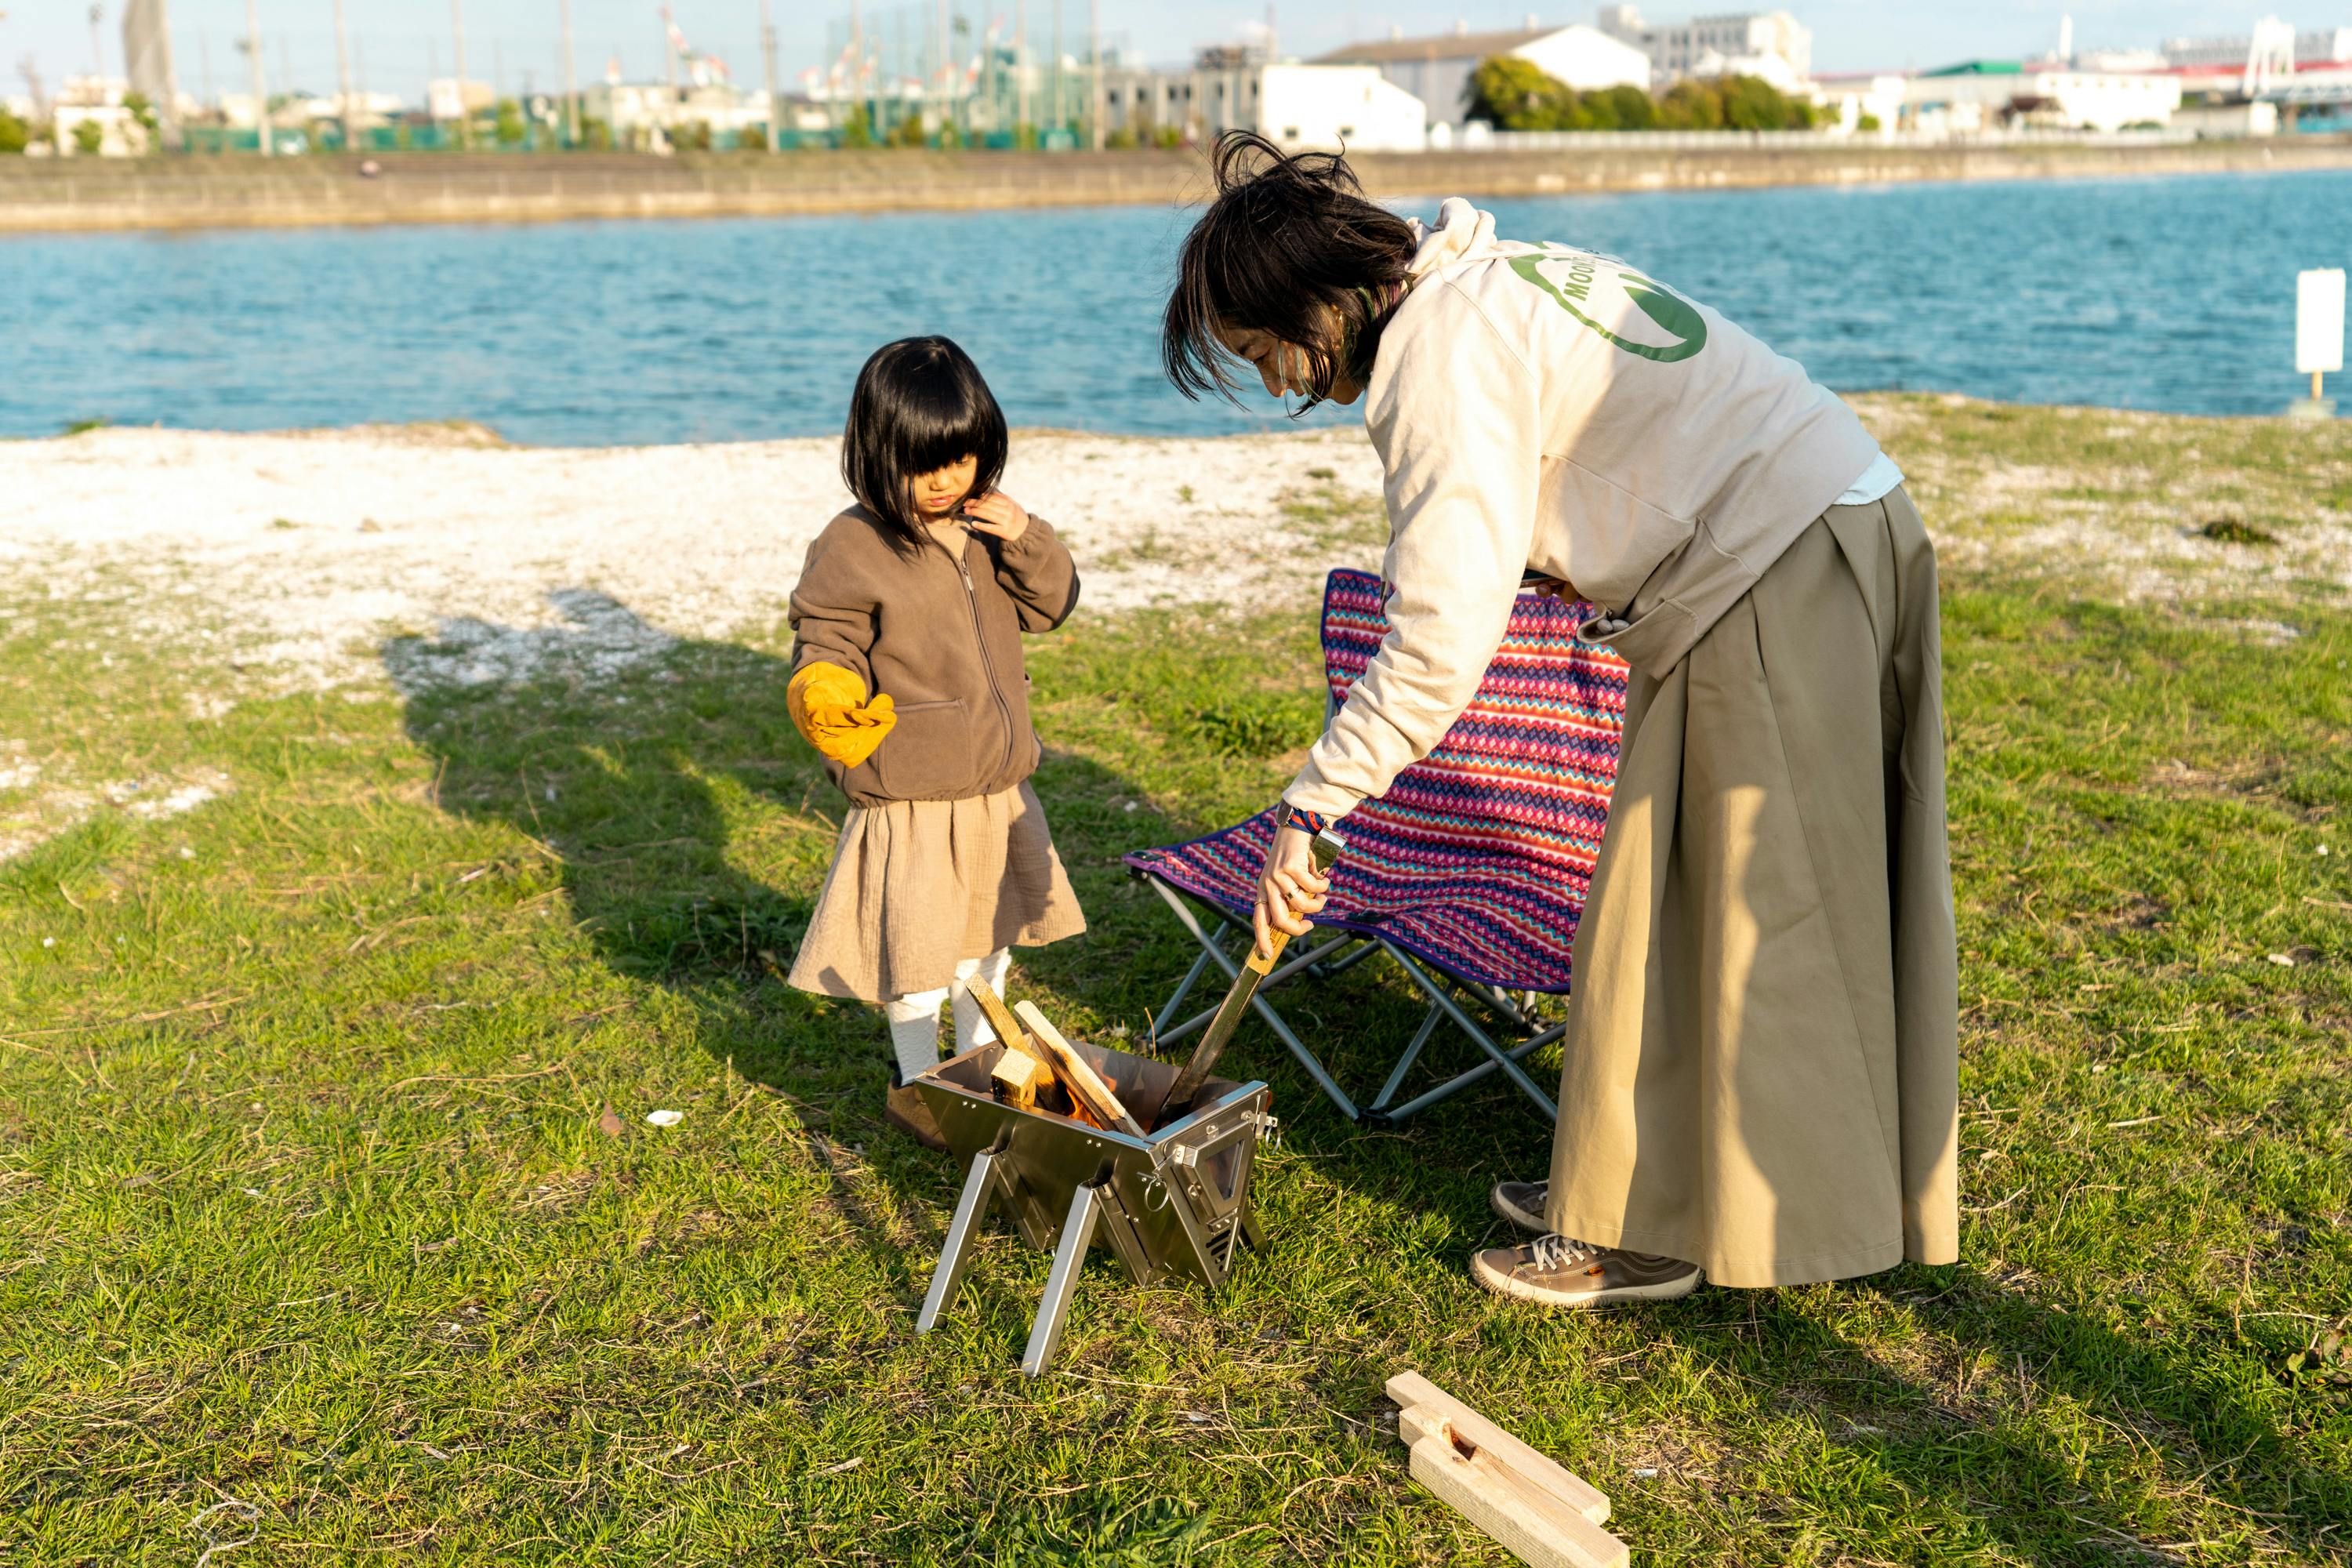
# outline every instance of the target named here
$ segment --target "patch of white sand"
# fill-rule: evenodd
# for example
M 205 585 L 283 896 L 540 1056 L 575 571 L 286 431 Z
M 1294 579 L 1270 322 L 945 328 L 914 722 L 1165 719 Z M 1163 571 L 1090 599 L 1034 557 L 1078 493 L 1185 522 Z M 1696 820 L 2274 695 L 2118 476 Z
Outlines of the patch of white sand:
M 228 775 L 215 768 L 199 767 L 179 776 L 110 781 L 90 788 L 57 784 L 12 805 L 0 805 L 0 863 L 15 858 L 85 823 L 104 810 L 114 809 L 142 821 L 161 821 L 185 815 L 227 793 L 232 786 Z M 0 787 L 27 788 L 42 776 L 37 766 L 26 762 L 11 769 L 0 763 Z
M 0 489 L 17 502 L 0 546 L 0 570 L 45 583 L 51 596 L 129 593 L 137 621 L 292 684 L 330 685 L 381 674 L 385 638 L 429 632 L 445 679 L 483 683 L 525 674 L 547 640 L 525 635 L 561 625 L 593 673 L 656 651 L 674 637 L 719 637 L 781 624 L 810 541 L 845 503 L 835 439 L 615 449 L 530 449 L 394 429 L 248 435 L 106 428 L 64 439 L 0 444 Z M 1281 501 L 1330 484 L 1356 496 L 1378 496 L 1380 467 L 1360 430 L 1158 441 L 1061 434 L 1017 434 L 1004 489 L 1066 535 L 1082 568 L 1087 608 L 1306 601 L 1329 565 L 1370 562 L 1370 547 L 1318 548 L 1287 525 Z

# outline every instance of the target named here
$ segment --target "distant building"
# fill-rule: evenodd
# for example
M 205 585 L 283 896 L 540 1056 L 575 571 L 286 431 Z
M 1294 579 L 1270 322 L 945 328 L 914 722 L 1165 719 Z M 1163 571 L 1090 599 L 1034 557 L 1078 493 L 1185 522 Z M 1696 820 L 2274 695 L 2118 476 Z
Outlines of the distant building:
M 350 108 L 362 125 L 388 123 L 399 118 L 407 106 L 400 95 L 387 90 L 352 93 Z M 294 107 L 280 106 L 279 120 L 292 119 L 301 122 L 340 122 L 346 110 L 343 96 L 315 94 L 305 97 Z
M 2177 131 L 2189 132 L 2204 140 L 2266 138 L 2279 134 L 2280 112 L 2275 103 L 2260 100 L 2246 102 L 2185 105 L 2173 115 L 2170 124 Z
M 460 82 L 454 79 L 434 79 L 427 82 L 425 100 L 427 113 L 435 121 L 454 121 L 494 108 L 497 94 L 491 83 L 471 79 Z
M 1811 79 L 1812 34 L 1786 10 L 1701 16 L 1679 24 L 1647 23 L 1637 5 L 1619 4 L 1601 6 L 1596 21 L 1600 31 L 1641 49 L 1650 60 L 1655 79 L 1662 81 L 1736 74 L 1759 76 L 1788 91 Z
M 1889 72 L 1826 76 L 1815 79 L 1812 87 L 1814 102 L 1831 112 L 1832 133 L 1891 136 L 1902 122 L 1907 90 L 1907 79 Z
M 99 139 L 98 155 L 109 157 L 137 156 L 147 150 L 146 132 L 129 110 L 121 105 L 75 105 L 60 101 L 54 106 L 53 118 L 56 151 L 61 155 L 71 156 L 81 153 L 82 126 L 94 126 Z
M 2161 71 L 2169 68 L 2169 63 L 2160 50 L 2142 48 L 2123 48 L 2084 51 L 2069 56 L 2055 56 L 2050 64 L 2070 67 L 2074 70 L 2105 73 Z
M 2272 33 L 2292 33 L 2290 65 L 2352 60 L 2352 26 L 2296 31 L 2273 17 L 2265 19 L 2252 34 L 2194 38 L 2185 37 L 2168 40 L 2161 50 L 2166 63 L 2176 68 L 2245 66 L 2252 57 L 2258 41 L 2268 45 Z
M 65 76 L 53 100 L 58 107 L 83 107 L 95 108 L 119 106 L 131 88 L 128 78 L 85 75 Z
M 110 157 L 135 156 L 149 150 L 145 129 L 123 100 L 131 89 L 126 78 L 77 76 L 65 78 L 48 109 L 58 154 L 69 157 L 82 153 L 81 138 L 94 133 L 98 139 L 97 153 Z
M 1967 134 L 2004 125 L 2113 132 L 2129 127 L 2168 124 L 2183 100 L 2181 79 L 2170 73 L 2107 73 L 2076 70 L 2048 63 L 1983 60 L 1960 63 L 1910 79 L 1904 114 L 1908 127 L 1928 133 Z
M 1653 80 L 1652 60 L 1640 48 L 1593 27 L 1580 26 L 1473 34 L 1462 28 L 1446 35 L 1355 43 L 1318 58 L 1318 64 L 1375 67 L 1385 80 L 1423 103 L 1430 124 L 1458 128 L 1466 121 L 1471 75 L 1484 59 L 1503 55 L 1526 59 L 1568 86 L 1584 91 L 1629 84 L 1647 90 Z
M 726 144 L 747 130 L 766 125 L 770 104 L 765 91 L 742 92 L 723 80 L 699 85 L 632 82 L 605 79 L 590 84 L 582 94 L 583 114 L 607 126 L 615 141 L 623 146 L 665 148 L 676 141 L 677 132 L 689 127 L 707 128 L 715 144 Z
M 1161 131 L 1172 131 L 1191 141 L 1206 142 L 1227 129 L 1252 130 L 1286 147 L 1345 148 L 1361 152 L 1423 151 L 1428 144 L 1429 110 L 1421 100 L 1401 89 L 1370 65 L 1275 63 L 1221 49 L 1204 52 L 1191 69 L 1108 68 L 1104 79 L 1105 127 L 1147 142 Z

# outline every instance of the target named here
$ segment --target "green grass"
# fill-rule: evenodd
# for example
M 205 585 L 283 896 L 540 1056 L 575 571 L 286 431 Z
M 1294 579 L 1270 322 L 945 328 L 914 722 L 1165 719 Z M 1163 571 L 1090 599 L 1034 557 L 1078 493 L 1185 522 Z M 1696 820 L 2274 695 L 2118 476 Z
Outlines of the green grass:
M 1945 624 L 1964 1013 L 1963 1262 L 1830 1287 L 1733 1293 L 1585 1321 L 1491 1302 L 1467 1282 L 1465 1258 L 1496 1237 L 1486 1185 L 1543 1168 L 1549 1131 L 1507 1091 L 1471 1092 L 1399 1132 L 1349 1127 L 1254 1027 L 1231 1059 L 1271 1080 L 1288 1135 L 1260 1176 L 1272 1247 L 1223 1294 L 1131 1287 L 1097 1255 L 1053 1376 L 1032 1385 L 1013 1366 L 1046 1261 L 996 1226 L 944 1331 L 911 1332 L 957 1173 L 880 1124 L 885 1057 L 877 1017 L 782 985 L 841 809 L 784 719 L 782 636 L 688 644 L 600 682 L 560 659 L 530 688 L 279 694 L 155 654 L 109 604 L 0 594 L 1 775 L 21 753 L 41 780 L 0 792 L 0 821 L 47 788 L 226 774 L 230 791 L 184 816 L 105 807 L 0 867 L 0 1562 L 117 1563 L 1504 1563 L 1502 1552 L 1407 1480 L 1382 1380 L 1417 1367 L 1602 1487 L 1639 1561 L 1748 1563 L 2342 1563 L 2352 1559 L 2352 1383 L 2336 1374 L 2351 1295 L 2352 620 L 2336 595 L 2129 608 L 1982 571 L 1950 582 Z M 1269 800 L 1315 728 L 1310 634 L 1302 618 L 1168 614 L 1084 622 L 1032 649 L 1048 761 L 1037 782 L 1095 928 L 1087 939 L 1025 955 L 1013 987 L 1087 1034 L 1139 1027 L 1188 957 L 1166 911 L 1122 878 L 1118 853 L 1229 822 Z M 1303 1015 L 1360 1085 L 1417 1016 L 1368 965 Z M 2284 614 L 2301 635 L 2263 647 L 2231 626 Z M 189 698 L 227 681 L 244 700 L 211 718 Z M 387 663 L 414 672 L 425 645 L 393 638 Z

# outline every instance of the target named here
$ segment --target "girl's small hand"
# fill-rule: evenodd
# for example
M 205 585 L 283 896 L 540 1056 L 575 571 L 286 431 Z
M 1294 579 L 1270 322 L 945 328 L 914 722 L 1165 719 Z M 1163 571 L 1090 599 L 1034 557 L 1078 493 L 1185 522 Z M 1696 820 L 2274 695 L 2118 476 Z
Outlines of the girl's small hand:
M 992 491 L 968 504 L 965 510 L 974 531 L 997 537 L 1008 542 L 1018 540 L 1030 523 L 1029 515 L 1019 503 L 1002 491 Z

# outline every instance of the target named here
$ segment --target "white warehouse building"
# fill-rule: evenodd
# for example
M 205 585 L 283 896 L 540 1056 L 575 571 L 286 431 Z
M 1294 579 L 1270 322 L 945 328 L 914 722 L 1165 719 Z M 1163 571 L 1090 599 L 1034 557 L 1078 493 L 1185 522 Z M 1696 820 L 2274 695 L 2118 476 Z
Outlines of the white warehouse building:
M 1211 57 L 1187 70 L 1110 69 L 1104 74 L 1105 124 L 1108 131 L 1130 131 L 1142 140 L 1161 129 L 1175 128 L 1192 139 L 1204 142 L 1231 128 L 1254 131 L 1286 147 L 1342 148 L 1364 152 L 1421 152 L 1427 146 L 1427 110 L 1422 100 L 1388 81 L 1375 67 L 1245 61 L 1232 63 Z
M 1909 79 L 1906 116 L 1912 128 L 1930 132 L 1969 133 L 1993 127 L 2005 119 L 2029 124 L 2110 132 L 2128 127 L 2168 123 L 2183 100 L 2181 78 L 2170 73 L 2114 73 L 2074 70 L 2056 64 L 1974 61 Z
M 1460 29 L 1449 34 L 1413 38 L 1398 37 L 1350 45 L 1319 58 L 1320 64 L 1372 66 L 1387 81 L 1425 104 L 1429 125 L 1459 128 L 1466 122 L 1472 73 L 1485 58 L 1507 55 L 1530 61 L 1554 79 L 1580 91 L 1630 85 L 1647 90 L 1652 83 L 1652 60 L 1641 49 L 1591 26 L 1580 26 L 1475 34 Z
M 1597 19 L 1599 30 L 1643 50 L 1660 81 L 1734 74 L 1758 76 L 1786 90 L 1794 89 L 1811 78 L 1812 34 L 1786 10 L 1706 15 L 1681 23 L 1657 24 L 1646 21 L 1637 5 L 1619 4 L 1601 6 Z

